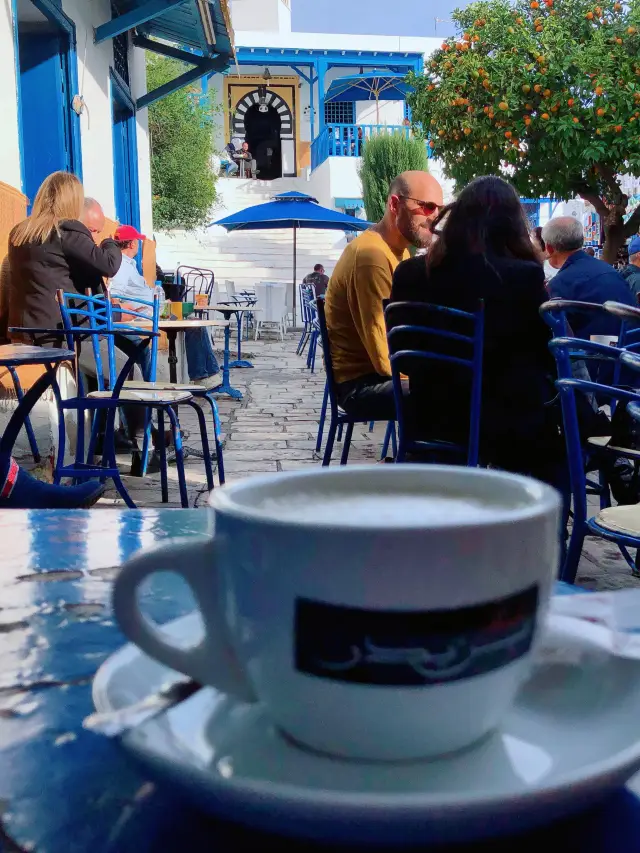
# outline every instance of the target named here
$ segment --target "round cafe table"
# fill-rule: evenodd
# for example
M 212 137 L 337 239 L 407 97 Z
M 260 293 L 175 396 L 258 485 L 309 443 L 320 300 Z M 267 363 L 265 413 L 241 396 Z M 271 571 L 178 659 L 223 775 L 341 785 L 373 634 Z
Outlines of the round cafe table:
M 253 368 L 253 364 L 248 360 L 242 358 L 242 323 L 243 315 L 259 312 L 261 310 L 253 306 L 230 304 L 217 304 L 199 307 L 194 308 L 195 313 L 220 312 L 226 321 L 230 321 L 232 315 L 236 315 L 237 329 L 237 358 L 228 364 L 230 368 Z M 227 345 L 226 339 L 228 332 L 225 328 L 225 349 Z
M 92 711 L 91 682 L 98 667 L 125 641 L 112 616 L 110 601 L 112 582 L 121 563 L 137 551 L 178 536 L 193 537 L 207 533 L 209 515 L 201 510 L 93 510 L 86 512 L 0 510 L 0 538 L 2 542 L 0 617 L 0 852 L 6 853 L 231 853 L 272 850 L 281 853 L 343 853 L 356 848 L 333 847 L 271 836 L 205 816 L 180 798 L 173 785 L 155 782 L 115 742 L 82 729 L 82 720 Z M 430 853 L 505 853 L 554 849 L 568 853 L 636 853 L 640 843 L 640 779 L 637 775 L 629 785 L 598 806 L 576 816 L 519 837 L 489 840 L 477 845 L 421 848 Z M 185 586 L 174 574 L 156 576 L 142 594 L 143 607 L 159 623 L 175 618 L 192 609 Z M 372 847 L 374 853 L 388 853 L 389 848 Z M 573 590 L 559 585 L 556 592 Z
M 225 328 L 225 342 L 222 375 L 222 383 L 213 390 L 217 394 L 226 394 L 234 399 L 242 399 L 242 392 L 232 387 L 230 383 L 230 335 L 229 331 L 230 321 L 226 320 L 198 319 L 185 319 L 180 320 L 162 319 L 158 322 L 158 328 L 167 334 L 168 344 L 168 358 L 170 382 L 184 384 L 190 381 L 185 369 L 186 355 L 185 351 L 184 332 L 198 328 Z M 151 322 L 137 322 L 129 325 L 138 325 L 143 328 L 152 328 Z M 179 346 L 180 352 L 180 358 L 177 352 L 178 347 L 177 342 L 178 334 L 180 338 Z
M 37 365 L 45 367 L 45 373 L 37 380 L 26 394 L 18 396 L 18 404 L 3 432 L 0 442 L 0 452 L 11 454 L 19 433 L 23 426 L 28 426 L 28 434 L 33 447 L 35 442 L 28 418 L 32 409 L 49 387 L 53 389 L 57 401 L 61 397 L 56 375 L 57 366 L 61 363 L 71 361 L 75 363 L 75 352 L 65 349 L 44 347 L 22 344 L 9 344 L 0 346 L 0 368 L 5 368 L 11 372 L 20 367 Z M 0 846 L 0 853 L 4 852 Z

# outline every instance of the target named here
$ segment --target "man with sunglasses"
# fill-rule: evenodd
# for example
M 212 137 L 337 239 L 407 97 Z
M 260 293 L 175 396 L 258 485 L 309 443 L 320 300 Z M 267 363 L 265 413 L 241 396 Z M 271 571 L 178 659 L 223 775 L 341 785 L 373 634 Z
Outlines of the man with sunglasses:
M 425 171 L 409 171 L 400 175 L 392 182 L 383 219 L 349 244 L 342 253 L 330 281 L 326 297 L 326 316 L 339 403 L 349 414 L 363 420 L 395 418 L 395 413 L 389 356 L 382 301 L 390 297 L 394 270 L 400 261 L 407 257 L 409 245 L 421 248 L 428 246 L 432 237 L 430 223 L 443 205 L 443 191 L 438 181 Z

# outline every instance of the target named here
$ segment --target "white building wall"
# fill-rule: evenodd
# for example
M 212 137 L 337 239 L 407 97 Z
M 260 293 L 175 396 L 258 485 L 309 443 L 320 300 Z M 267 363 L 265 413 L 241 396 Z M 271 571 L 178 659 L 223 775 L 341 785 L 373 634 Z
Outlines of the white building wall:
M 21 179 L 17 97 L 13 23 L 10 2 L 1 2 L 0 7 L 0 81 L 0 114 L 2 118 L 2 131 L 0 135 L 0 180 L 17 189 L 21 189 Z
M 291 14 L 289 0 L 233 0 L 231 7 L 231 12 L 234 29 L 255 29 L 269 32 L 276 31 L 291 32 Z
M 79 87 L 87 106 L 80 120 L 83 176 L 83 181 L 86 195 L 96 198 L 103 207 L 106 215 L 111 218 L 115 218 L 115 201 L 114 197 L 111 102 L 109 79 L 109 68 L 113 61 L 113 48 L 110 40 L 98 45 L 93 44 L 94 28 L 111 19 L 109 0 L 63 0 L 63 11 L 75 22 L 78 59 L 78 77 Z

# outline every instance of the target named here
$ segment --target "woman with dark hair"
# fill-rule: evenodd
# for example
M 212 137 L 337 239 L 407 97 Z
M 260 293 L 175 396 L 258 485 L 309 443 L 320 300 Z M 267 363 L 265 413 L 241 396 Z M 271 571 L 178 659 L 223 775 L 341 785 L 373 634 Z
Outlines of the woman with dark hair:
M 564 482 L 564 446 L 559 432 L 558 409 L 550 404 L 556 394 L 553 383 L 555 366 L 548 347 L 551 332 L 537 310 L 547 300 L 542 263 L 530 237 L 528 221 L 514 188 L 500 177 L 478 177 L 465 188 L 454 202 L 443 208 L 431 226 L 436 237 L 426 258 L 420 256 L 403 262 L 395 270 L 391 300 L 429 302 L 472 312 L 480 299 L 484 300 L 485 320 L 481 436 L 481 461 L 560 485 Z M 466 440 L 469 421 L 469 377 L 460 368 L 435 361 L 409 383 L 417 430 L 421 436 L 458 442 Z M 410 308 L 404 322 L 411 323 Z

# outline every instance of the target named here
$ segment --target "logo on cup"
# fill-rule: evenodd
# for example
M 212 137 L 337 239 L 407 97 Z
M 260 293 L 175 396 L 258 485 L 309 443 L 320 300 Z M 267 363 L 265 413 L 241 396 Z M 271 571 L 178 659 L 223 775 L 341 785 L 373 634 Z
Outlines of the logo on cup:
M 330 604 L 299 598 L 296 603 L 296 666 L 299 671 L 313 676 L 346 682 L 384 686 L 423 686 L 447 683 L 491 672 L 521 657 L 529 651 L 533 637 L 538 598 L 537 585 L 504 599 L 480 605 L 444 611 L 374 611 Z

